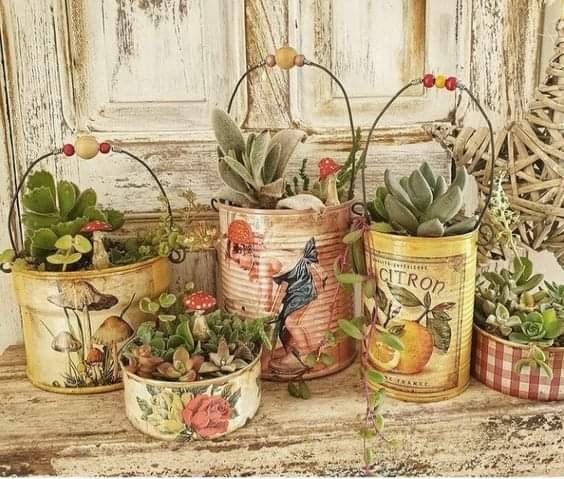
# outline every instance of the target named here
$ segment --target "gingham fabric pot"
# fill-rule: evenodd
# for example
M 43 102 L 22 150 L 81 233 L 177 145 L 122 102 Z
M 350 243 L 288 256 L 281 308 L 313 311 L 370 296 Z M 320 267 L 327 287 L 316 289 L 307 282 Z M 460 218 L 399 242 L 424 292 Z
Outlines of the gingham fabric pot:
M 528 355 L 528 346 L 516 344 L 491 335 L 474 324 L 472 360 L 474 376 L 487 386 L 502 393 L 525 399 L 548 401 L 564 399 L 564 348 L 560 347 L 548 348 L 544 350 L 547 357 L 547 362 L 554 372 L 552 380 L 541 374 L 538 368 L 524 368 L 521 373 L 516 373 L 513 368 L 517 362 Z

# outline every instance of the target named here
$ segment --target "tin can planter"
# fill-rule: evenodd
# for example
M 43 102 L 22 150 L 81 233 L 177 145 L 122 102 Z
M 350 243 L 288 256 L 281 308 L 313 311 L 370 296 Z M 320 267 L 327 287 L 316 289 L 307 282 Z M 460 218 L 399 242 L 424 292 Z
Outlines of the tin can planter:
M 138 309 L 138 301 L 145 296 L 155 296 L 168 288 L 171 278 L 171 271 L 168 258 L 159 257 L 136 264 L 97 271 L 55 272 L 22 271 L 13 273 L 13 283 L 15 294 L 21 313 L 26 354 L 26 375 L 35 386 L 49 391 L 76 394 L 84 394 L 110 391 L 121 387 L 121 376 L 118 361 L 118 350 L 130 338 L 138 324 L 145 319 L 145 314 Z
M 328 208 L 322 214 L 310 211 L 248 209 L 218 204 L 221 236 L 218 249 L 223 308 L 246 318 L 272 314 L 275 325 L 275 344 L 272 352 L 263 354 L 263 377 L 276 380 L 289 380 L 299 375 L 305 378 L 324 376 L 343 369 L 353 361 L 355 354 L 353 339 L 345 338 L 332 348 L 324 348 L 325 333 L 337 327 L 337 321 L 352 316 L 353 298 L 337 282 L 333 273 L 333 263 L 344 250 L 342 239 L 349 230 L 351 219 L 351 203 Z M 331 366 L 320 364 L 303 374 L 304 366 L 299 358 L 321 349 L 333 359 Z
M 261 368 L 259 355 L 254 361 L 244 368 L 234 373 L 212 379 L 193 382 L 176 382 L 148 379 L 138 376 L 123 368 L 123 374 L 126 415 L 134 427 L 143 433 L 161 440 L 202 440 L 216 438 L 230 433 L 244 426 L 256 413 L 259 407 L 261 397 L 260 376 Z
M 550 347 L 543 350 L 547 358 L 547 363 L 553 371 L 552 380 L 542 374 L 538 368 L 530 368 L 524 369 L 519 373 L 515 372 L 515 366 L 518 361 L 528 356 L 528 346 L 514 343 L 490 334 L 474 324 L 473 353 L 473 375 L 482 383 L 495 390 L 515 397 L 540 401 L 564 400 L 564 347 Z
M 384 373 L 385 379 L 383 385 L 391 396 L 404 400 L 415 401 L 434 401 L 446 399 L 459 394 L 469 385 L 476 261 L 476 231 L 464 235 L 433 238 L 400 236 L 370 231 L 365 235 L 365 246 L 368 269 L 377 281 L 379 306 L 385 312 L 379 323 L 388 330 L 399 333 L 405 349 L 399 353 L 391 368 L 380 368 L 378 364 L 371 364 Z

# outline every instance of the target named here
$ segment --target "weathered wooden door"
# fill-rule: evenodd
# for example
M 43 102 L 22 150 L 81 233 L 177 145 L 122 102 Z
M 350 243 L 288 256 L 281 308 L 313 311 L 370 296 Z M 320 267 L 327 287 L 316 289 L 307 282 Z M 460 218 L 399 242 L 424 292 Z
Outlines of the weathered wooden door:
M 215 146 L 208 122 L 210 107 L 225 106 L 234 83 L 246 68 L 287 42 L 310 58 L 329 67 L 340 77 L 351 95 L 356 123 L 366 129 L 388 97 L 402 84 L 426 71 L 456 74 L 474 87 L 480 100 L 491 110 L 498 125 L 509 116 L 520 114 L 538 76 L 537 59 L 543 12 L 541 0 L 282 0 L 0 0 L 2 63 L 0 73 L 2 108 L 0 115 L 0 247 L 7 247 L 7 206 L 16 182 L 32 159 L 70 139 L 79 130 L 88 130 L 100 138 L 121 143 L 144 158 L 162 179 L 176 209 L 182 206 L 181 193 L 189 187 L 206 203 L 218 185 L 215 173 Z M 247 128 L 303 126 L 311 135 L 301 155 L 310 158 L 311 169 L 322 155 L 345 159 L 350 143 L 343 99 L 333 83 L 319 71 L 305 68 L 286 73 L 275 69 L 254 74 L 236 101 L 235 116 Z M 383 122 L 370 156 L 368 178 L 372 185 L 388 165 L 405 172 L 425 158 L 445 173 L 449 159 L 422 129 L 422 122 L 474 119 L 465 102 L 448 93 L 415 88 L 393 108 Z M 101 201 L 135 213 L 139 221 L 154 221 L 159 206 L 156 189 L 142 170 L 122 157 L 84 162 L 62 159 L 49 165 L 58 175 L 98 189 Z M 10 293 L 9 276 L 0 278 L 0 350 L 8 344 L 20 341 L 19 318 Z

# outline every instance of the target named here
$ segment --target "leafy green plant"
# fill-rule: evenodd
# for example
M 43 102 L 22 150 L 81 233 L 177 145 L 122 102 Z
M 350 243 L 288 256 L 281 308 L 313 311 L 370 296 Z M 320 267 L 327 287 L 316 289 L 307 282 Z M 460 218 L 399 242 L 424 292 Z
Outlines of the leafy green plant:
M 47 257 L 48 262 L 55 265 L 62 265 L 62 271 L 65 271 L 68 265 L 78 262 L 82 257 L 83 254 L 89 253 L 92 249 L 92 244 L 88 239 L 81 235 L 78 234 L 74 236 L 65 235 L 57 239 L 54 245 L 57 250 L 55 253 Z
M 424 162 L 420 168 L 413 171 L 409 177 L 398 178 L 388 169 L 384 172 L 385 186 L 379 187 L 373 200 L 367 205 L 372 219 L 375 223 L 372 228 L 380 232 L 430 237 L 436 237 L 463 234 L 473 230 L 476 226 L 477 220 L 473 217 L 464 217 L 460 212 L 463 205 L 463 193 L 468 175 L 464 167 L 459 167 L 452 183 L 448 186 L 443 176 L 435 176 L 428 163 Z
M 143 298 L 140 302 L 140 310 L 152 316 L 153 320 L 142 323 L 136 331 L 134 339 L 125 347 L 121 360 L 130 371 L 145 377 L 174 381 L 192 381 L 225 375 L 245 367 L 255 359 L 263 346 L 268 349 L 272 347 L 265 326 L 272 318 L 257 318 L 253 320 L 243 320 L 237 316 L 218 309 L 209 313 L 193 310 L 191 296 L 205 294 L 201 292 L 192 292 L 193 284 L 187 284 L 181 294 L 164 292 L 157 298 Z

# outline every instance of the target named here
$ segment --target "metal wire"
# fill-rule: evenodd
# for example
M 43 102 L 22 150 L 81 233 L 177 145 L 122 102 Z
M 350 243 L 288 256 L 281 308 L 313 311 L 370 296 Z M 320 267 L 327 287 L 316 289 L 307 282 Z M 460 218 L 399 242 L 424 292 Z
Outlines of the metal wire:
M 368 135 L 364 149 L 361 156 L 361 164 L 363 164 L 362 172 L 361 176 L 362 180 L 363 202 L 365 215 L 368 221 L 370 220 L 367 204 L 365 172 L 366 164 L 366 158 L 371 138 L 376 126 L 384 114 L 398 97 L 406 90 L 411 87 L 422 83 L 422 79 L 414 79 L 397 91 L 394 95 L 386 104 L 377 116 L 372 125 Z M 490 202 L 493 190 L 495 166 L 494 134 L 491 122 L 485 111 L 476 98 L 466 85 L 457 82 L 458 89 L 467 93 L 474 104 L 475 104 L 485 120 L 489 131 L 491 150 L 490 188 L 483 209 L 479 215 L 478 220 L 474 229 L 479 229 L 483 218 L 486 212 Z

